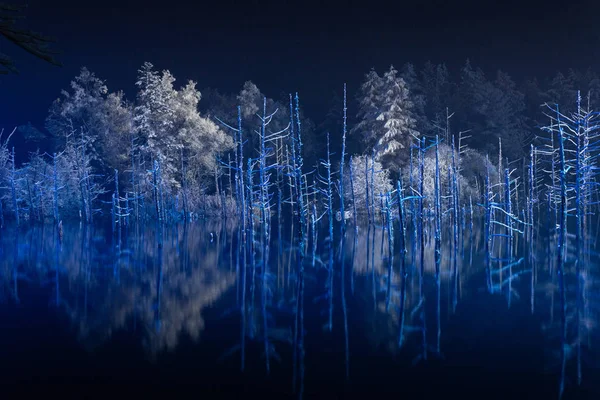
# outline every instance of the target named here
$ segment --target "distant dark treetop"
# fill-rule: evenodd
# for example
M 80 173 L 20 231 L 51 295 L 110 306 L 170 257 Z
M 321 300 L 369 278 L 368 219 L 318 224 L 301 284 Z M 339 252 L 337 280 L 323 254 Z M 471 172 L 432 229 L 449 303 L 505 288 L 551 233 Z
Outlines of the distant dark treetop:
M 53 57 L 58 53 L 47 48 L 47 44 L 53 42 L 54 40 L 38 33 L 16 27 L 15 25 L 17 21 L 24 18 L 22 12 L 26 6 L 18 5 L 12 5 L 0 2 L 0 36 L 4 37 L 31 54 L 54 65 L 59 66 L 63 65 Z M 17 69 L 14 66 L 12 59 L 0 52 L 0 74 L 8 74 L 9 72 L 18 73 Z

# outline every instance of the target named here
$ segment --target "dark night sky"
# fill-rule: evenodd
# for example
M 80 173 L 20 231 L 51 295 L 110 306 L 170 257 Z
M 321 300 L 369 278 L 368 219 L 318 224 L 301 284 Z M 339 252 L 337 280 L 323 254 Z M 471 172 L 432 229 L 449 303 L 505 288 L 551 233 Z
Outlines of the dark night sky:
M 365 74 L 372 66 L 381 71 L 393 64 L 398 68 L 407 60 L 419 65 L 425 61 L 444 62 L 455 72 L 468 58 L 490 75 L 500 67 L 518 80 L 536 75 L 542 78 L 569 67 L 597 67 L 600 53 L 600 31 L 594 19 L 600 17 L 598 1 L 563 1 L 561 5 L 548 1 L 499 1 L 459 2 L 424 0 L 385 2 L 366 0 L 359 2 L 285 2 L 212 0 L 208 1 L 171 1 L 167 2 L 112 0 L 94 1 L 28 0 L 29 8 L 23 26 L 57 38 L 54 48 L 61 51 L 62 69 L 38 60 L 0 38 L 0 50 L 15 58 L 20 75 L 0 76 L 0 127 L 10 127 L 30 121 L 41 126 L 51 102 L 78 72 L 81 66 L 86 66 L 106 81 L 110 91 L 124 90 L 130 99 L 134 98 L 137 69 L 145 61 L 151 61 L 158 69 L 170 69 L 181 84 L 188 79 L 196 79 L 199 88 L 214 87 L 226 92 L 238 92 L 245 80 L 252 80 L 268 97 L 278 97 L 283 92 L 298 91 L 310 117 L 317 120 L 324 115 L 332 92 L 341 89 L 344 81 L 348 82 L 349 89 L 353 94 Z

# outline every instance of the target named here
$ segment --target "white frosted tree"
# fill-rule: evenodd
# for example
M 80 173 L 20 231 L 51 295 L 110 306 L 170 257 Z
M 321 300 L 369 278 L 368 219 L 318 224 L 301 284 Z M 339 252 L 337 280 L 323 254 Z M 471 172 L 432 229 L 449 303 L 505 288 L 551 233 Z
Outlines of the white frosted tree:
M 79 143 L 82 130 L 87 144 L 86 151 L 92 160 L 96 160 L 100 158 L 97 150 L 96 143 L 99 138 L 99 119 L 108 90 L 104 82 L 84 66 L 71 83 L 71 91 L 62 90 L 61 97 L 55 100 L 51 106 L 46 121 L 46 126 L 48 130 L 58 141 L 60 145 L 68 145 L 75 141 Z
M 383 77 L 383 89 L 381 97 L 382 104 L 376 120 L 382 124 L 375 146 L 376 157 L 386 168 L 397 171 L 402 167 L 406 165 L 410 156 L 410 146 L 413 139 L 419 135 L 416 129 L 416 119 L 413 112 L 413 104 L 409 97 L 409 91 L 404 80 L 398 76 L 398 72 L 392 65 Z
M 50 109 L 46 122 L 47 129 L 58 141 L 57 151 L 59 174 L 65 176 L 65 182 L 69 181 L 68 194 L 79 193 L 79 204 L 82 217 L 91 222 L 93 214 L 96 210 L 94 205 L 97 198 L 103 193 L 101 178 L 110 163 L 119 157 L 110 155 L 105 151 L 111 146 L 115 150 L 114 142 L 126 132 L 128 125 L 122 125 L 119 129 L 112 116 L 116 108 L 122 110 L 121 95 L 109 95 L 105 83 L 92 72 L 84 67 L 71 83 L 71 91 L 62 90 L 62 97 L 54 101 Z M 115 98 L 120 101 L 115 103 Z
M 167 70 L 158 73 L 150 62 L 146 62 L 139 71 L 137 85 L 139 89 L 134 119 L 136 130 L 142 140 L 142 152 L 146 157 L 160 162 L 163 182 L 168 183 L 173 190 L 179 188 L 181 183 L 181 154 L 183 149 L 185 161 L 189 164 L 188 172 L 196 177 L 213 173 L 216 166 L 216 158 L 219 153 L 226 152 L 234 146 L 230 136 L 221 130 L 210 120 L 201 116 L 198 110 L 198 104 L 202 96 L 196 88 L 196 82 L 190 81 L 178 90 L 174 87 L 175 77 Z
M 84 67 L 71 83 L 71 91 L 62 90 L 62 96 L 53 102 L 46 120 L 46 127 L 57 141 L 59 152 L 69 146 L 79 147 L 84 145 L 85 156 L 89 159 L 96 172 L 102 172 L 111 171 L 116 168 L 121 169 L 123 164 L 123 157 L 126 157 L 126 143 L 131 129 L 131 107 L 125 103 L 123 92 L 109 93 L 106 84 L 92 72 Z
M 130 167 L 129 153 L 130 143 L 130 139 L 133 128 L 133 123 L 132 116 L 133 110 L 131 105 L 125 100 L 123 92 L 120 91 L 115 93 L 109 93 L 106 97 L 102 110 L 98 117 L 99 123 L 98 127 L 100 140 L 99 145 L 99 150 L 102 155 L 102 161 L 105 167 L 110 171 L 117 169 L 120 171 Z
M 361 133 L 363 142 L 366 146 L 366 152 L 370 153 L 371 149 L 375 149 L 376 159 L 382 163 L 383 167 L 396 172 L 407 164 L 410 154 L 410 145 L 414 137 L 419 135 L 416 126 L 417 122 L 413 110 L 413 105 L 406 82 L 399 76 L 397 70 L 392 66 L 381 78 L 373 69 L 365 76 L 365 80 L 361 87 L 359 98 L 359 111 L 358 116 L 360 121 L 352 131 Z
M 352 157 L 352 180 L 355 205 L 358 213 L 363 214 L 367 214 L 366 201 L 368 189 L 369 193 L 369 197 L 372 197 L 374 192 L 377 199 L 380 193 L 384 194 L 394 189 L 388 171 L 383 168 L 380 162 L 376 161 L 374 164 L 374 173 L 371 177 L 372 162 L 371 157 L 364 155 L 356 155 Z M 350 167 L 344 170 L 344 185 L 347 189 L 351 187 L 350 180 Z M 349 203 L 353 202 L 351 190 L 345 190 L 344 195 L 347 202 Z M 373 180 L 371 187 L 371 179 Z
M 150 62 L 145 62 L 140 70 L 136 84 L 139 89 L 137 97 L 137 104 L 134 110 L 134 120 L 137 132 L 142 137 L 142 151 L 147 157 L 160 163 L 164 181 L 173 184 L 177 165 L 178 148 L 179 144 L 174 130 L 175 126 L 175 109 L 177 93 L 173 86 L 175 79 L 167 69 L 161 73 L 154 70 L 154 66 Z
M 246 81 L 244 84 L 242 89 L 237 97 L 238 102 L 241 107 L 243 117 L 247 118 L 255 115 L 259 110 L 259 104 L 262 102 L 263 96 L 258 87 L 254 83 L 250 81 Z
M 198 104 L 201 98 L 201 94 L 196 88 L 196 82 L 190 81 L 178 91 L 175 100 L 174 110 L 176 134 L 177 141 L 187 155 L 192 168 L 188 168 L 191 172 L 202 175 L 212 173 L 217 165 L 216 156 L 233 148 L 233 141 L 231 137 L 217 126 L 214 122 L 207 118 L 202 117 L 198 111 Z

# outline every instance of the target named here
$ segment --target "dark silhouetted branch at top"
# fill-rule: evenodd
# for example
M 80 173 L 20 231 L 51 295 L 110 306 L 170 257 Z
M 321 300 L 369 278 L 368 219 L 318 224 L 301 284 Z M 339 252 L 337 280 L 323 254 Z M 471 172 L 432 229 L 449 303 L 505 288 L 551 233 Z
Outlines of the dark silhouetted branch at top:
M 45 36 L 39 33 L 16 27 L 16 22 L 24 17 L 22 13 L 26 6 L 22 5 L 13 5 L 4 3 L 0 3 L 0 35 L 29 53 L 51 64 L 58 66 L 63 66 L 54 56 L 58 53 L 49 49 L 46 44 L 54 42 L 54 39 Z M 18 73 L 18 70 L 14 67 L 13 60 L 0 52 L 0 74 L 8 74 L 9 72 Z

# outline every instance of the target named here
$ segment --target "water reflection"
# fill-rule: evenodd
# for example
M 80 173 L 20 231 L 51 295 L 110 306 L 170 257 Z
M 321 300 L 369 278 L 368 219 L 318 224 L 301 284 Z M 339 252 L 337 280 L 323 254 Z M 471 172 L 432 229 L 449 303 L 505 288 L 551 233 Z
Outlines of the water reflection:
M 360 372 L 365 366 L 353 361 L 353 354 L 386 352 L 400 364 L 413 365 L 431 360 L 456 362 L 457 353 L 468 348 L 459 339 L 487 326 L 497 330 L 484 333 L 497 339 L 496 345 L 513 342 L 501 334 L 519 335 L 519 324 L 540 322 L 544 340 L 541 344 L 523 335 L 522 343 L 544 350 L 547 373 L 556 374 L 558 391 L 563 392 L 572 370 L 575 384 L 584 382 L 599 366 L 596 348 L 598 340 L 597 325 L 600 307 L 597 258 L 590 252 L 578 270 L 574 262 L 565 267 L 566 287 L 564 312 L 560 305 L 560 293 L 554 268 L 553 236 L 537 234 L 535 246 L 525 241 L 514 243 L 525 261 L 498 267 L 489 276 L 485 268 L 484 236 L 479 228 L 462 229 L 455 245 L 451 226 L 443 229 L 437 265 L 434 235 L 426 234 L 424 252 L 412 238 L 413 226 L 406 226 L 408 240 L 404 254 L 393 226 L 350 229 L 336 242 L 319 239 L 326 234 L 311 231 L 305 253 L 298 251 L 293 226 L 277 226 L 277 236 L 272 240 L 268 255 L 258 244 L 245 240 L 245 232 L 233 222 L 209 221 L 163 227 L 154 225 L 120 232 L 114 236 L 106 229 L 65 224 L 62 239 L 52 227 L 35 226 L 22 231 L 4 230 L 0 248 L 0 269 L 2 273 L 0 292 L 3 301 L 13 306 L 28 302 L 21 288 L 45 294 L 49 304 L 68 317 L 82 345 L 90 350 L 109 341 L 114 334 L 123 330 L 140 332 L 149 357 L 176 349 L 182 337 L 189 337 L 200 346 L 222 346 L 221 357 L 212 362 L 234 360 L 241 370 L 261 365 L 267 374 L 274 368 L 291 368 L 290 386 L 300 397 L 317 377 L 313 360 L 321 358 L 320 349 L 339 339 L 339 344 L 330 344 L 343 354 L 343 375 L 346 382 L 365 378 Z M 238 339 L 224 345 L 203 340 L 203 331 L 235 330 Z M 495 294 L 488 294 L 488 277 L 498 289 Z M 497 325 L 486 323 L 496 313 Z M 432 224 L 424 224 L 425 231 L 433 229 Z M 533 248 L 538 250 L 532 255 L 526 252 Z M 262 358 L 254 353 L 260 347 Z M 508 343 L 503 351 L 512 351 Z
M 11 281 L 3 280 L 4 293 L 9 292 L 15 301 L 19 301 L 19 286 L 25 283 L 34 284 L 51 293 L 51 303 L 61 308 L 70 318 L 77 330 L 81 342 L 90 349 L 109 339 L 114 332 L 123 329 L 136 329 L 138 324 L 144 329 L 147 351 L 152 352 L 176 348 L 180 336 L 184 333 L 195 339 L 199 338 L 206 325 L 201 311 L 211 305 L 236 283 L 235 271 L 220 266 L 224 261 L 222 242 L 231 247 L 231 239 L 226 228 L 215 226 L 202 227 L 196 226 L 165 228 L 160 239 L 160 230 L 148 229 L 124 234 L 122 243 L 111 241 L 104 231 L 75 226 L 64 226 L 63 242 L 58 241 L 52 227 L 35 227 L 16 236 L 6 236 L 2 242 L 3 253 L 2 266 L 4 278 L 12 277 Z M 211 234 L 216 238 L 211 244 Z M 156 244 L 162 240 L 162 247 Z

